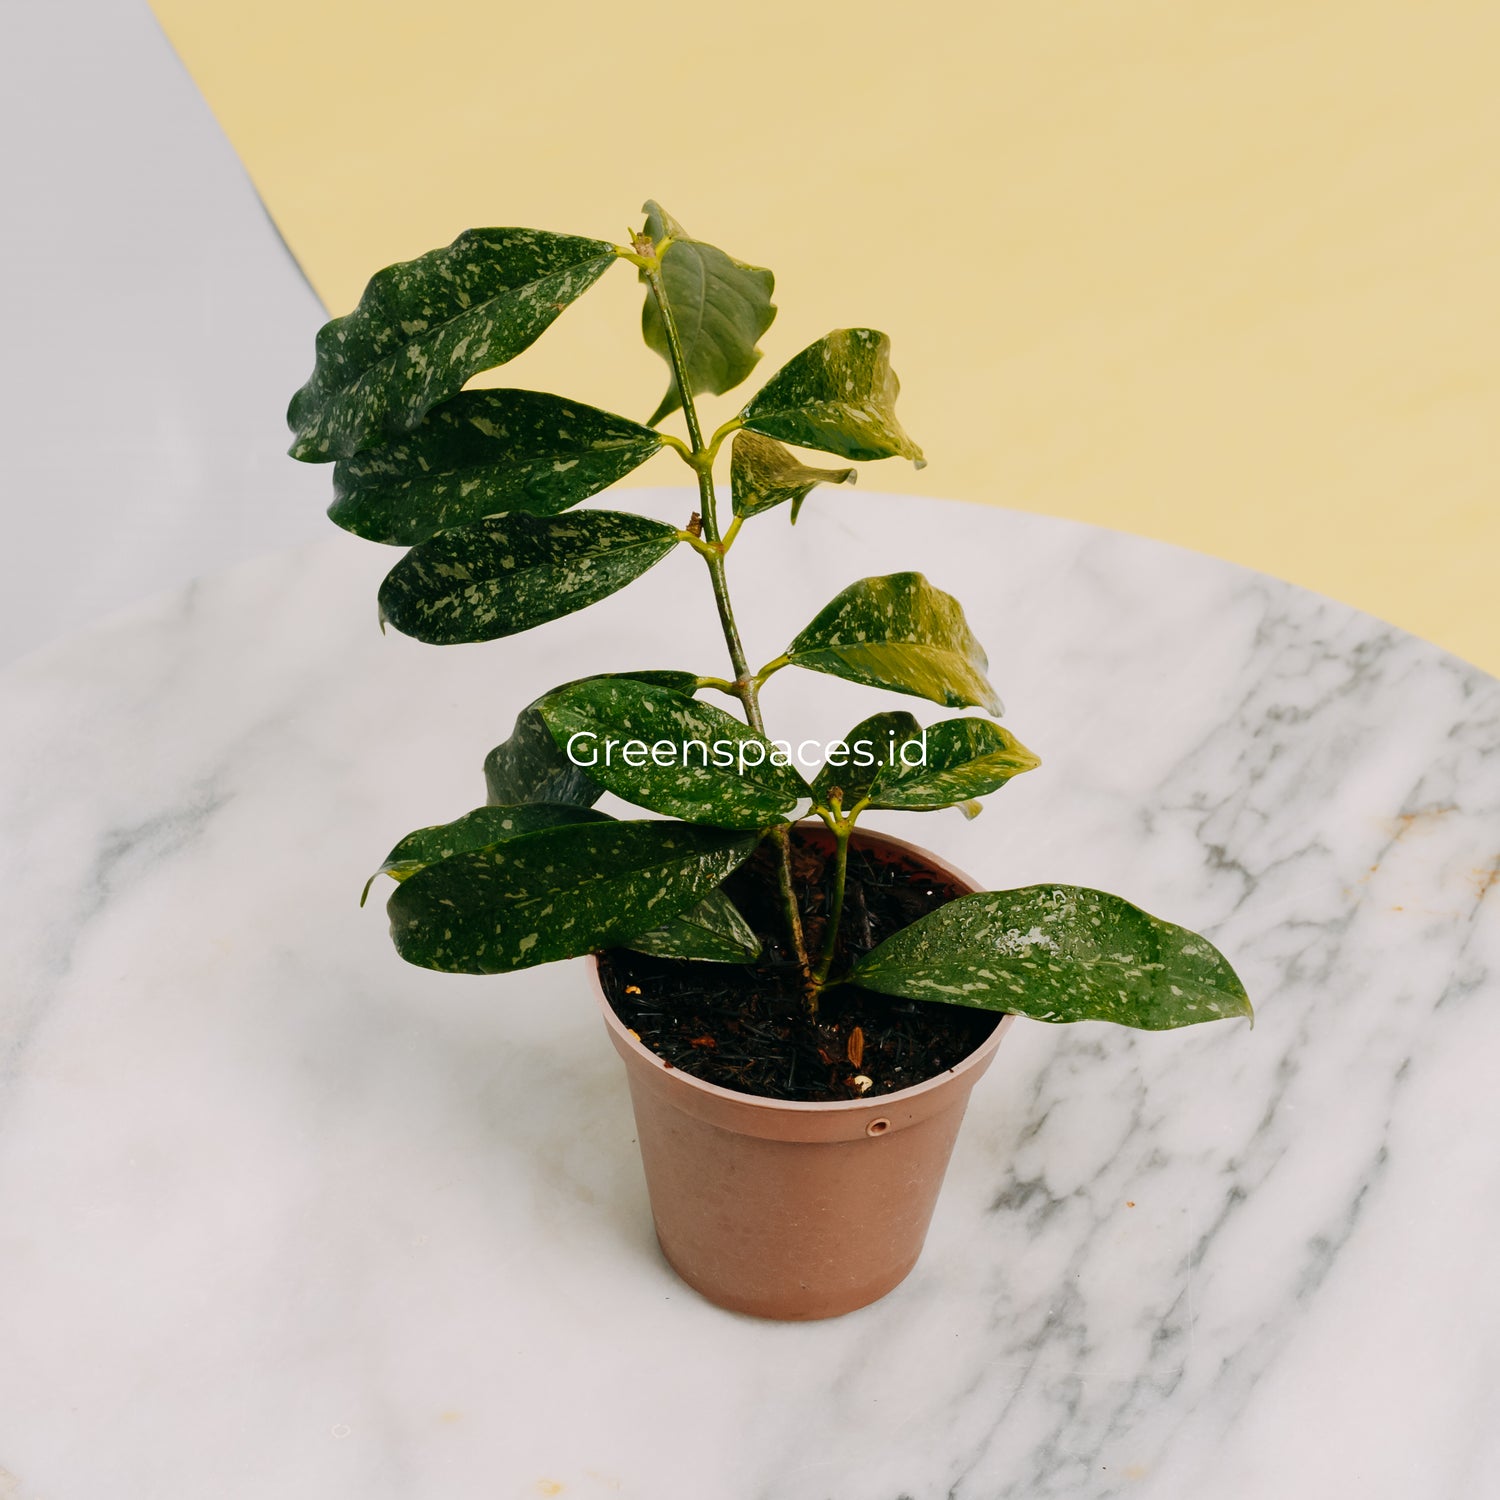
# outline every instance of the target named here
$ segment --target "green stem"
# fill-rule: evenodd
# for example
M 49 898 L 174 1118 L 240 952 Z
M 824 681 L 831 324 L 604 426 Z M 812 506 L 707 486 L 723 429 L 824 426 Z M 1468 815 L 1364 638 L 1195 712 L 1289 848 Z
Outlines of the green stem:
M 764 665 L 753 677 L 757 692 L 771 676 L 782 668 L 790 664 L 790 657 L 783 653 Z
M 853 828 L 852 820 L 841 819 L 832 826 L 836 842 L 835 850 L 834 883 L 823 950 L 814 971 L 814 983 L 820 988 L 825 985 L 833 962 L 842 915 L 845 892 L 849 838 Z
M 680 529 L 676 533 L 677 540 L 686 544 L 706 558 L 711 558 L 717 554 L 718 548 L 721 544 L 712 544 L 704 542 L 690 531 Z
M 691 452 L 695 457 L 703 452 L 705 447 L 691 391 L 685 378 L 685 361 L 674 316 L 666 295 L 659 263 L 645 267 L 645 274 L 662 316 L 669 349 L 670 358 L 689 433 Z M 700 467 L 700 489 L 703 475 Z M 709 485 L 710 492 L 712 487 L 710 476 Z
M 758 696 L 758 683 L 751 674 L 730 599 L 724 561 L 725 545 L 719 530 L 715 487 L 712 473 L 714 454 L 730 427 L 719 429 L 712 447 L 706 447 L 696 411 L 678 331 L 657 261 L 643 268 L 663 321 L 670 359 L 690 438 L 690 462 L 698 478 L 704 545 L 697 549 L 707 562 L 721 626 L 734 671 L 735 686 L 751 727 L 764 737 L 766 732 Z M 778 881 L 792 949 L 803 974 L 806 997 L 810 1013 L 817 1014 L 817 995 L 803 931 L 791 865 L 788 825 L 782 824 L 772 831 L 779 853 Z

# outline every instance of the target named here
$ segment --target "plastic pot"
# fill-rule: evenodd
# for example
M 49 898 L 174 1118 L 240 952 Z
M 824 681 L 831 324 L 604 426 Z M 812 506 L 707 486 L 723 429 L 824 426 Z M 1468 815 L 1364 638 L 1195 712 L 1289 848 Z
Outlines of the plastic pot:
M 905 1279 L 919 1257 L 971 1089 L 987 1068 L 1014 1018 L 1007 1015 L 980 1046 L 948 1071 L 910 1088 L 866 1099 L 820 1103 L 778 1101 L 728 1090 L 669 1067 L 636 1039 L 611 1008 L 592 962 L 590 972 L 611 1040 L 625 1063 L 657 1237 L 664 1256 L 681 1278 L 714 1304 L 742 1313 L 787 1321 L 839 1316 L 879 1299 Z M 857 845 L 876 856 L 916 864 L 967 892 L 977 889 L 972 881 L 927 851 L 884 835 L 856 832 Z

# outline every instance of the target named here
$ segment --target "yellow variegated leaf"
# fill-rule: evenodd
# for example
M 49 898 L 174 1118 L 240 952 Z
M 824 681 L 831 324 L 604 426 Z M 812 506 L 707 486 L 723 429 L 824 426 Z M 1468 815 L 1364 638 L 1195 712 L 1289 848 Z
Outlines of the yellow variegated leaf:
M 756 515 L 789 500 L 792 505 L 792 522 L 796 520 L 803 500 L 816 485 L 824 483 L 840 484 L 857 482 L 857 471 L 852 468 L 837 470 L 816 469 L 803 464 L 786 447 L 772 439 L 750 431 L 741 431 L 736 435 L 732 448 L 731 480 L 733 511 L 738 518 Z
M 921 573 L 908 572 L 860 580 L 835 597 L 797 637 L 785 653 L 788 663 L 850 680 L 926 698 L 949 707 L 981 706 L 998 715 L 1004 709 L 986 675 L 988 658 L 969 628 L 958 600 L 931 585 Z

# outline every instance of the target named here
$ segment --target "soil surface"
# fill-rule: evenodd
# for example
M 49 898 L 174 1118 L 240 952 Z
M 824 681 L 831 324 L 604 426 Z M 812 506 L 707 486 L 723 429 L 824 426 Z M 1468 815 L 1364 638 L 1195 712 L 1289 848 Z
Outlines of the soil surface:
M 808 1102 L 869 1098 L 913 1086 L 956 1065 L 990 1036 L 1001 1016 L 958 1006 L 907 1001 L 844 984 L 823 993 L 816 1020 L 808 1016 L 785 936 L 773 847 L 768 841 L 723 886 L 765 945 L 760 960 L 744 966 L 658 958 L 619 948 L 599 955 L 600 982 L 619 1019 L 667 1063 L 709 1083 L 753 1095 Z M 882 940 L 964 891 L 911 857 L 889 849 L 877 855 L 861 848 L 858 833 L 851 847 L 835 976 Z M 830 836 L 819 827 L 793 830 L 793 865 L 809 952 L 821 952 L 831 892 Z

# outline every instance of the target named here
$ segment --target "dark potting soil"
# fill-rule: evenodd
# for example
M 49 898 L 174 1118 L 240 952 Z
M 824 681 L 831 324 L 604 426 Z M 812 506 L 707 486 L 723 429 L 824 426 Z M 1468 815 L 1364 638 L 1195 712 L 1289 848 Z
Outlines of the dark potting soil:
M 765 945 L 759 961 L 743 966 L 659 958 L 621 948 L 599 955 L 600 980 L 616 1016 L 668 1064 L 712 1084 L 758 1096 L 809 1102 L 868 1098 L 913 1086 L 956 1065 L 987 1038 L 1002 1019 L 997 1014 L 955 1006 L 908 1001 L 845 984 L 824 992 L 816 1019 L 808 1016 L 785 934 L 773 848 L 768 841 L 723 886 Z M 858 847 L 851 845 L 836 975 L 869 949 L 963 890 L 895 850 L 876 856 Z M 793 829 L 793 869 L 809 952 L 821 952 L 831 895 L 830 837 L 821 830 Z

